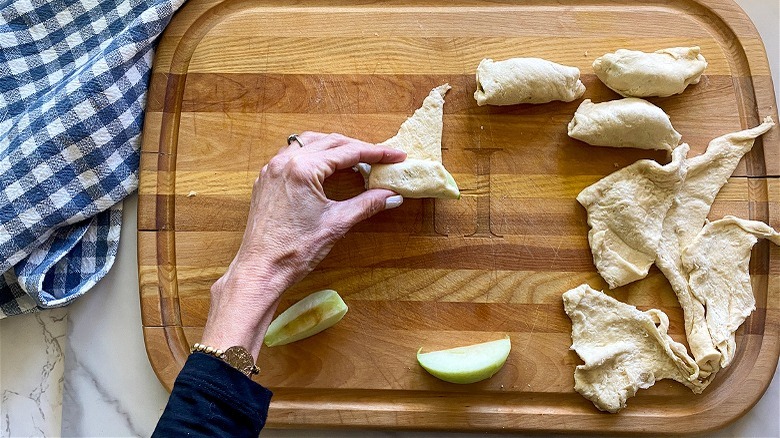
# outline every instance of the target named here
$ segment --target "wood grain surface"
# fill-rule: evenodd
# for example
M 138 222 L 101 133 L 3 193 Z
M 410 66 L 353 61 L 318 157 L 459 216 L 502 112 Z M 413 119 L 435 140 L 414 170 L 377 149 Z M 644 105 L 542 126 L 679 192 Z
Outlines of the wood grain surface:
M 337 289 L 351 309 L 340 323 L 317 336 L 285 346 L 261 349 L 259 382 L 275 391 L 267 426 L 573 432 L 692 433 L 722 427 L 750 409 L 768 386 L 780 353 L 780 250 L 764 242 L 754 248 L 750 268 L 758 308 L 738 332 L 736 360 L 698 397 L 678 383 L 663 381 L 629 400 L 628 409 L 613 415 L 602 413 L 573 390 L 573 369 L 581 361 L 569 350 L 571 325 L 563 310 L 560 294 L 583 283 L 605 290 L 588 249 L 585 211 L 575 202 L 576 193 L 604 176 L 641 158 L 669 161 L 662 152 L 592 147 L 566 137 L 566 126 L 580 102 L 479 108 L 473 98 L 475 67 L 483 57 L 537 56 L 581 68 L 587 97 L 599 102 L 619 97 L 598 81 L 590 66 L 596 57 L 619 48 L 650 50 L 683 45 L 699 45 L 710 64 L 701 83 L 674 97 L 650 100 L 664 109 L 697 156 L 715 136 L 757 125 L 764 116 L 778 117 L 764 46 L 748 17 L 730 0 L 633 1 L 611 0 L 324 2 L 190 0 L 176 15 L 162 38 L 154 63 L 144 129 L 139 196 L 139 277 L 144 332 L 149 359 L 162 384 L 169 388 L 204 326 L 209 304 L 209 287 L 226 269 L 240 243 L 248 211 L 252 183 L 262 165 L 276 153 L 290 133 L 312 130 L 344 133 L 373 143 L 391 137 L 435 85 L 451 83 L 444 110 L 443 161 L 461 187 L 461 200 L 410 200 L 355 227 L 312 274 L 284 294 L 279 312 L 311 292 L 325 288 Z M 716 200 L 710 218 L 731 214 L 780 226 L 780 131 L 777 127 L 758 140 Z M 442 382 L 424 372 L 414 360 L 417 348 L 438 349 L 496 339 L 509 333 L 513 348 L 505 367 L 490 380 L 463 386 Z M 648 278 L 608 293 L 640 308 L 660 308 L 670 316 L 672 337 L 685 341 L 681 310 L 666 279 L 653 267 Z M 325 183 L 331 198 L 344 199 L 362 191 L 362 179 L 352 172 L 339 172 Z

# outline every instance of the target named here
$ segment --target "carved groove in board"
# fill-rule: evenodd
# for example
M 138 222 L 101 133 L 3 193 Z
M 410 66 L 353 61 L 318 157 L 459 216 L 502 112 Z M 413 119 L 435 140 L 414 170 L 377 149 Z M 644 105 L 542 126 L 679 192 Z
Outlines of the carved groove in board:
M 492 231 L 491 210 L 491 158 L 493 154 L 502 150 L 501 148 L 468 148 L 464 150 L 471 152 L 477 157 L 475 173 L 479 184 L 485 187 L 485 192 L 477 194 L 477 214 L 476 231 L 465 237 L 503 237 Z

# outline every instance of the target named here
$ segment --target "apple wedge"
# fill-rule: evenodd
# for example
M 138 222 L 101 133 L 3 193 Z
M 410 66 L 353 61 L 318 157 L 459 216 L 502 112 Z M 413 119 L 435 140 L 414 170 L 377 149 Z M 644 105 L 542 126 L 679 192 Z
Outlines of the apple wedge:
M 270 325 L 263 342 L 269 347 L 283 345 L 303 339 L 318 333 L 332 326 L 341 320 L 349 309 L 337 292 L 333 290 L 323 290 L 311 294 L 293 305 L 276 317 Z
M 459 384 L 469 384 L 490 378 L 504 365 L 511 349 L 511 343 L 508 336 L 503 339 L 467 346 L 425 353 L 421 353 L 422 349 L 418 350 L 417 359 L 421 366 L 432 375 L 447 382 Z

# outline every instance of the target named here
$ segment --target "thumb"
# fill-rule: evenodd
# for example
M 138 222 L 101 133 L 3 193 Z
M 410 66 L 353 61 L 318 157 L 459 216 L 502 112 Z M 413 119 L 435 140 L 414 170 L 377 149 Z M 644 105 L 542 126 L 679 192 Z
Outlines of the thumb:
M 395 208 L 401 205 L 403 201 L 403 197 L 389 190 L 383 189 L 370 189 L 352 198 L 338 202 L 336 206 L 337 213 L 337 217 L 351 227 L 360 222 L 371 217 L 380 212 L 389 209 Z

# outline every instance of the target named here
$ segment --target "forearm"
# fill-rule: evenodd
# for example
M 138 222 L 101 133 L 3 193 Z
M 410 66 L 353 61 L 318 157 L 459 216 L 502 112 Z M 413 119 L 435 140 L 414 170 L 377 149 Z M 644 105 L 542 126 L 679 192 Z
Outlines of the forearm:
M 155 431 L 155 436 L 257 436 L 264 425 L 271 396 L 271 392 L 250 380 L 247 376 L 220 359 L 203 353 L 193 353 L 188 359 L 182 371 L 177 378 L 167 406 Z M 217 349 L 226 350 L 230 347 L 239 346 L 246 348 L 253 358 L 257 358 L 265 335 L 278 303 L 278 298 L 291 280 L 283 272 L 255 259 L 253 264 L 245 266 L 246 254 L 239 252 L 224 275 L 212 286 L 210 311 L 200 343 Z M 275 270 L 278 275 L 270 275 Z

